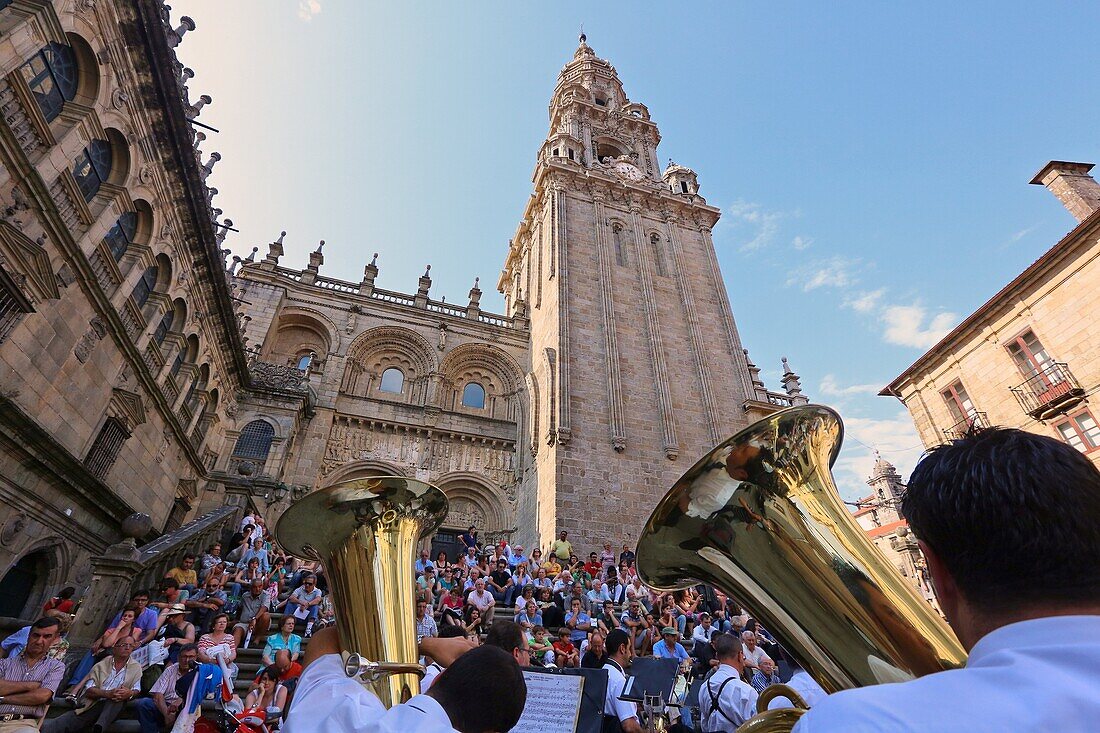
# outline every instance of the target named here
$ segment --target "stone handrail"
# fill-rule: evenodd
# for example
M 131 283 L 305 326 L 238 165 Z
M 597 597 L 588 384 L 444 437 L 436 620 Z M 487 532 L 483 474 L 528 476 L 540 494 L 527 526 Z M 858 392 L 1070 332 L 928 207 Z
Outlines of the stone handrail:
M 138 548 L 139 554 L 137 562 L 141 565 L 141 569 L 135 579 L 134 588 L 154 588 L 161 578 L 173 567 L 179 564 L 183 554 L 190 552 L 200 555 L 222 532 L 231 522 L 241 507 L 225 505 L 197 518 L 174 531 L 161 536 L 152 542 Z

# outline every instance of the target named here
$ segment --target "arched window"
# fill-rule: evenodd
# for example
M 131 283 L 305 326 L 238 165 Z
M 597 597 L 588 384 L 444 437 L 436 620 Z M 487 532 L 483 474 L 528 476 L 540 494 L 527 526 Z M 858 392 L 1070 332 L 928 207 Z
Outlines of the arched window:
M 186 356 L 187 347 L 186 344 L 181 347 L 171 367 L 170 372 L 173 377 L 178 374 L 184 363 Z
M 402 371 L 394 366 L 385 370 L 382 375 L 379 387 L 379 391 L 397 394 L 401 393 L 403 389 L 404 375 Z
M 464 387 L 462 399 L 462 404 L 467 407 L 478 409 L 484 409 L 485 405 L 485 390 L 479 383 L 471 382 Z
M 612 225 L 613 233 L 614 247 L 616 262 L 620 267 L 626 265 L 626 257 L 625 246 L 622 240 L 622 234 L 623 228 L 620 223 L 616 222 Z
M 296 368 L 301 371 L 306 371 L 312 364 L 314 357 L 314 352 L 309 352 L 300 356 L 297 361 Z
M 72 172 L 85 201 L 91 201 L 99 190 L 102 184 L 107 181 L 110 175 L 112 166 L 112 154 L 111 145 L 108 141 L 96 139 L 92 140 L 89 144 L 75 160 Z
M 175 315 L 174 310 L 170 309 L 164 315 L 154 332 L 153 337 L 154 341 L 159 345 L 163 343 L 171 329 L 173 324 Z
M 74 52 L 69 46 L 57 43 L 50 43 L 21 67 L 22 75 L 47 121 L 51 121 L 57 117 L 61 110 L 65 101 L 70 101 L 75 98 L 78 86 L 77 66 Z
M 240 433 L 233 450 L 233 457 L 252 459 L 261 462 L 267 459 L 274 435 L 274 428 L 268 423 L 262 420 L 256 420 L 247 424 Z
M 133 242 L 136 235 L 138 219 L 136 212 L 128 212 L 123 214 L 105 236 L 104 240 L 108 247 L 115 262 L 119 262 L 126 252 L 129 246 Z
M 657 276 L 666 276 L 665 264 L 662 256 L 661 239 L 659 235 L 654 232 L 650 238 L 656 269 Z
M 155 264 L 145 271 L 133 290 L 132 297 L 139 308 L 143 307 L 150 295 L 153 291 L 157 281 L 158 275 L 158 269 Z

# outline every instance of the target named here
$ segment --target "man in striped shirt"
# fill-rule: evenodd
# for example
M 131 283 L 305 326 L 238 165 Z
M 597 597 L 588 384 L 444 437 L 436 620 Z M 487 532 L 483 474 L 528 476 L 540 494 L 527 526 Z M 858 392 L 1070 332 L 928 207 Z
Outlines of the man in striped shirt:
M 27 643 L 22 652 L 12 657 L 0 660 L 0 733 L 37 733 L 39 720 L 45 715 L 47 707 L 62 680 L 66 666 L 59 660 L 48 658 L 47 652 L 60 635 L 61 627 L 56 618 L 44 617 L 32 624 Z

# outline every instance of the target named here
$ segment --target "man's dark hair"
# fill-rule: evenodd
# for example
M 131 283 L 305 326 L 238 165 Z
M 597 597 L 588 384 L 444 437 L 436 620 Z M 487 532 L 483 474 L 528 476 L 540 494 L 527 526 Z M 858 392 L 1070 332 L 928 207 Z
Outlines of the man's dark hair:
M 511 654 L 517 649 L 521 647 L 523 642 L 523 632 L 521 627 L 515 622 L 508 620 L 493 621 L 484 641 L 485 645 L 498 647 Z
M 629 645 L 630 641 L 628 634 L 621 629 L 616 628 L 609 633 L 605 641 L 606 653 L 609 657 L 617 654 L 620 648 L 625 645 Z
M 991 428 L 930 450 L 914 470 L 902 502 L 902 512 L 914 531 L 939 557 L 968 602 L 987 611 L 1003 611 L 1036 604 L 1094 602 L 1100 597 L 1100 471 L 1076 449 L 1055 439 L 1014 429 Z
M 742 644 L 741 640 L 732 634 L 724 633 L 718 633 L 713 636 L 711 641 L 715 654 L 715 658 L 735 658 L 738 652 L 742 650 Z
M 140 589 L 133 592 L 130 598 L 131 601 L 143 596 L 147 598 L 152 597 L 149 591 L 145 589 Z
M 520 668 L 511 655 L 494 646 L 484 645 L 464 653 L 436 678 L 427 694 L 435 699 L 447 713 L 453 728 L 461 733 L 480 733 L 509 731 L 515 726 L 521 716 L 527 696 L 527 688 Z
M 31 626 L 32 629 L 45 629 L 56 626 L 58 627 L 58 632 L 60 633 L 61 622 L 57 617 L 49 616 L 48 616 L 37 619 Z
M 58 593 L 58 597 L 64 600 L 67 600 L 72 598 L 76 591 L 74 587 L 70 586 L 66 586 Z
M 163 590 L 172 589 L 179 589 L 179 585 L 178 581 L 174 578 L 168 577 L 164 577 L 161 581 L 160 585 Z
M 183 556 L 182 560 L 185 561 L 190 559 L 191 560 L 195 560 L 196 556 L 192 553 L 187 553 Z
M 456 624 L 445 624 L 439 629 L 438 638 L 466 638 L 468 635 L 464 627 Z
M 177 656 L 184 653 L 191 651 L 195 651 L 197 653 L 198 649 L 198 645 L 195 643 L 188 643 L 180 647 L 178 651 Z

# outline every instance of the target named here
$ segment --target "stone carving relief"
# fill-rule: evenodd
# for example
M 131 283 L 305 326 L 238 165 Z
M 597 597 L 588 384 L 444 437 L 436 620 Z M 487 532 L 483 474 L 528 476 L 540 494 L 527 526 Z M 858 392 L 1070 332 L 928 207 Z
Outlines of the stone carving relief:
M 327 441 L 321 469 L 322 475 L 327 475 L 341 465 L 355 461 L 373 460 L 426 470 L 436 476 L 459 471 L 479 473 L 500 486 L 514 483 L 514 445 L 500 441 L 482 441 L 451 434 L 433 436 L 429 431 L 398 431 L 396 427 L 377 423 L 371 424 L 339 419 L 334 424 Z
M 0 544 L 7 546 L 11 546 L 16 539 L 22 534 L 28 525 L 29 521 L 26 515 L 22 513 L 16 513 L 7 520 L 0 531 Z
M 74 349 L 74 354 L 80 363 L 86 363 L 90 357 L 91 353 L 98 342 L 103 339 L 107 331 L 106 325 L 97 315 L 90 320 L 88 329 L 81 337 Z
M 468 499 L 459 498 L 449 501 L 449 509 L 445 523 L 450 526 L 463 529 L 472 525 L 479 528 L 485 528 L 485 516 L 483 511 Z

